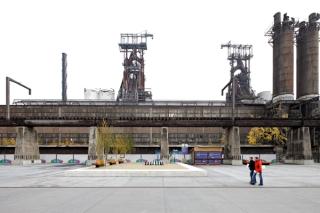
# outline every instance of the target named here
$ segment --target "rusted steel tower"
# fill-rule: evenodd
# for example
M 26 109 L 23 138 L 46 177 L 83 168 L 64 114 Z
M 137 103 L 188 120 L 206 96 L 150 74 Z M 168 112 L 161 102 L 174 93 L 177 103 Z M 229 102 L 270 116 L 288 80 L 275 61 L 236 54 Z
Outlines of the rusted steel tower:
M 121 34 L 121 40 L 119 44 L 120 50 L 124 56 L 124 60 L 123 64 L 124 68 L 123 77 L 116 101 L 130 101 L 128 102 L 144 101 L 148 99 L 152 99 L 152 95 L 151 91 L 146 91 L 145 87 L 145 83 L 144 68 L 145 67 L 144 60 L 144 51 L 147 50 L 147 38 L 150 37 L 153 39 L 153 34 L 143 33 L 145 34 Z
M 318 97 L 319 93 L 319 84 L 318 80 L 319 76 L 319 37 L 320 23 L 316 22 L 320 19 L 320 13 L 313 13 L 309 15 L 309 22 L 303 22 L 299 23 L 299 29 L 296 35 L 297 51 L 297 56 L 296 60 L 297 66 L 297 74 L 296 83 L 297 99 L 304 100 L 313 98 Z
M 293 70 L 294 64 L 294 48 L 293 50 L 294 42 L 294 35 L 295 21 L 292 17 L 291 20 L 288 15 L 285 13 L 281 22 L 281 13 L 279 12 L 274 15 L 274 23 L 270 30 L 265 35 L 270 37 L 269 43 L 273 45 L 273 101 L 275 102 L 281 100 L 294 100 L 293 91 L 293 82 L 294 74 Z
M 221 45 L 221 49 L 224 48 L 228 48 L 228 59 L 230 62 L 231 69 L 230 72 L 231 78 L 229 82 L 222 90 L 222 95 L 224 89 L 228 86 L 228 91 L 226 95 L 227 102 L 232 102 L 232 97 L 234 92 L 235 97 L 235 101 L 248 100 L 256 98 L 253 91 L 251 88 L 250 81 L 251 81 L 250 76 L 250 60 L 253 56 L 252 45 L 235 44 L 231 44 L 231 42 L 228 43 Z M 235 75 L 235 72 L 239 70 L 241 71 Z

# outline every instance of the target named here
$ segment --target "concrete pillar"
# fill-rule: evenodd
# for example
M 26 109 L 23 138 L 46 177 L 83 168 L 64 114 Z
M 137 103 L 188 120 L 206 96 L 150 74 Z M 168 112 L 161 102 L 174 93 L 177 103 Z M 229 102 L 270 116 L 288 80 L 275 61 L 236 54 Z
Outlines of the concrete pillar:
M 224 164 L 235 165 L 242 165 L 241 155 L 240 148 L 240 140 L 239 127 L 232 127 L 226 129 L 225 140 L 224 154 L 224 158 L 223 162 Z
M 160 147 L 161 148 L 160 155 L 160 159 L 167 163 L 169 162 L 169 151 L 168 134 L 168 128 L 166 127 L 162 127 L 161 130 L 161 139 L 160 144 L 161 142 Z
M 97 127 L 90 127 L 89 130 L 89 137 L 88 154 L 88 158 L 87 165 L 92 165 L 92 163 L 94 163 L 97 158 L 96 148 L 97 142 Z
M 23 164 L 21 165 L 36 163 L 41 163 L 40 156 L 39 147 L 37 139 L 37 133 L 35 129 L 31 127 L 27 127 L 21 126 L 23 127 L 17 127 L 16 130 L 17 135 L 16 138 L 16 144 L 14 158 L 14 164 Z
M 287 146 L 287 153 L 285 163 L 300 164 L 312 164 L 314 163 L 312 155 L 311 144 L 309 127 L 302 127 L 298 128 L 292 128 L 289 132 Z
M 283 146 L 281 145 L 277 145 L 274 147 L 274 151 L 276 154 L 276 161 L 277 163 L 282 162 L 283 162 L 284 158 L 283 160 L 284 156 L 283 151 Z

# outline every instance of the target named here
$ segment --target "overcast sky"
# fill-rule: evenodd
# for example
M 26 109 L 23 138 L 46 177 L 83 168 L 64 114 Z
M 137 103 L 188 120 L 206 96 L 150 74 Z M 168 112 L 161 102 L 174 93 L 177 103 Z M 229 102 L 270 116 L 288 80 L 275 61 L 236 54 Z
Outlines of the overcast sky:
M 5 77 L 8 76 L 32 88 L 32 95 L 28 96 L 27 90 L 11 83 L 11 99 L 61 99 L 61 53 L 66 52 L 68 56 L 68 99 L 84 99 L 83 88 L 114 88 L 117 94 L 121 82 L 123 69 L 122 63 L 123 57 L 119 50 L 120 33 L 138 33 L 146 30 L 154 35 L 154 40 L 148 40 L 148 49 L 145 55 L 145 63 L 146 87 L 152 89 L 154 100 L 225 100 L 220 94 L 223 87 L 229 80 L 230 70 L 226 49 L 221 50 L 220 45 L 229 41 L 235 43 L 252 44 L 254 56 L 251 62 L 251 70 L 252 88 L 257 92 L 272 90 L 272 49 L 264 35 L 267 30 L 272 24 L 274 13 L 279 11 L 300 20 L 306 20 L 311 12 L 320 12 L 320 0 L 292 1 L 270 0 L 266 1 L 246 0 L 225 0 L 221 1 L 205 0 L 163 0 L 159 1 L 145 0 L 106 0 L 102 1 L 58 0 L 49 1 L 41 0 L 0 0 L 0 104 L 5 104 Z

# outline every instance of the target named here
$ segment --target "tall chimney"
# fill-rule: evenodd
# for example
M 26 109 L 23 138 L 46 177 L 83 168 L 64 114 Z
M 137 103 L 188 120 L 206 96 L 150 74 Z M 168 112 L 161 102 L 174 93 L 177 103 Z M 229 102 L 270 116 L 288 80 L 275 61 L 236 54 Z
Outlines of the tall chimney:
M 287 14 L 284 14 L 282 23 L 281 20 L 281 13 L 277 12 L 274 16 L 274 24 L 272 29 L 273 33 L 272 37 L 273 43 L 273 101 L 275 102 L 281 100 L 293 100 L 293 62 L 294 52 L 293 48 L 294 42 L 294 19 L 289 19 L 289 15 L 288 17 Z
M 319 82 L 318 78 L 319 74 L 319 30 L 320 26 L 317 22 L 320 18 L 320 14 L 312 13 L 309 17 L 309 22 L 301 22 L 299 25 L 299 29 L 298 33 L 296 37 L 297 45 L 297 56 L 296 60 L 297 66 L 297 76 L 296 81 L 297 99 L 306 100 L 315 97 L 319 96 Z
M 65 102 L 67 101 L 67 55 L 66 53 L 62 53 L 62 101 Z

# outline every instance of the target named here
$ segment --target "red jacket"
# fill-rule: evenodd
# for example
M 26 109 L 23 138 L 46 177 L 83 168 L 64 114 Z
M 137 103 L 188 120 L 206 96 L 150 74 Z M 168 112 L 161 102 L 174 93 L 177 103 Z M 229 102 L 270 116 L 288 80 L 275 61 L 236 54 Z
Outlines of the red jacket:
M 258 159 L 259 160 L 255 160 L 255 171 L 258 173 L 262 173 L 262 161 Z

